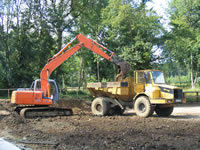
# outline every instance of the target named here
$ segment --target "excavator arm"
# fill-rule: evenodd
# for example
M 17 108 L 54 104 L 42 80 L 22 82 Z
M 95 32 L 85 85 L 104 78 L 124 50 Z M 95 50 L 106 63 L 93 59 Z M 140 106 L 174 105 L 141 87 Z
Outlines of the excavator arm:
M 98 43 L 93 40 L 86 37 L 81 34 L 80 34 L 78 35 L 77 35 L 75 39 L 74 39 L 69 43 L 61 50 L 55 55 L 51 58 L 49 60 L 47 64 L 45 65 L 40 74 L 41 84 L 41 91 L 45 92 L 44 93 L 44 96 L 50 97 L 50 91 L 49 87 L 48 80 L 52 72 L 66 60 L 71 56 L 77 52 L 81 47 L 85 47 L 89 49 L 99 55 L 111 62 L 117 65 L 119 70 L 119 74 L 118 75 L 120 74 L 124 77 L 130 69 L 129 65 L 124 61 L 115 55 L 115 53 Z M 71 44 L 76 38 L 80 42 L 68 50 L 66 51 L 65 51 Z M 111 56 L 108 55 L 98 47 L 104 48 L 102 49 L 106 50 L 111 53 Z M 124 66 L 125 63 L 125 68 Z M 123 72 L 125 73 L 120 73 Z

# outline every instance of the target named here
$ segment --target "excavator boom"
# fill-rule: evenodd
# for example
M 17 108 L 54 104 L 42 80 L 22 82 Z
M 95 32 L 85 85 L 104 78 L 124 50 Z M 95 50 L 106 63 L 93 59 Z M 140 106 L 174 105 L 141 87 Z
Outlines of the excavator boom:
M 89 49 L 95 53 L 101 56 L 111 62 L 117 65 L 119 69 L 119 73 L 118 76 L 122 76 L 125 77 L 125 74 L 127 74 L 130 68 L 129 67 L 128 63 L 127 63 L 115 55 L 115 53 L 98 43 L 93 40 L 86 37 L 81 34 L 78 35 L 69 43 L 61 50 L 55 55 L 51 58 L 42 70 L 40 75 L 41 83 L 41 91 L 43 91 L 45 96 L 50 97 L 50 92 L 47 90 L 49 89 L 48 84 L 48 80 L 52 72 L 66 60 L 75 53 L 82 47 L 85 47 Z M 65 51 L 71 44 L 71 43 L 76 39 L 80 42 L 68 50 L 66 51 Z M 107 52 L 111 53 L 111 56 L 108 55 L 98 47 L 104 48 L 102 49 L 109 51 Z M 119 80 L 119 77 L 118 78 L 117 80 Z

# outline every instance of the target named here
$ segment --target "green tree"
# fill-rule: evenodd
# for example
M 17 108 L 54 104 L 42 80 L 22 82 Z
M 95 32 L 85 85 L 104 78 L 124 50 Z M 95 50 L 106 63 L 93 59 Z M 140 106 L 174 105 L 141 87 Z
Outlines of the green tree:
M 106 7 L 108 2 L 108 0 L 96 0 L 98 1 L 90 0 L 85 0 L 81 1 L 76 1 L 75 10 L 73 13 L 73 16 L 79 16 L 75 18 L 75 22 L 74 27 L 76 28 L 76 32 L 74 33 L 81 33 L 97 41 L 97 42 L 102 44 L 101 41 L 103 41 L 101 36 L 103 33 L 102 28 L 102 24 L 101 13 L 102 9 Z M 105 76 L 101 71 L 103 66 L 105 71 L 105 68 L 100 57 L 100 56 L 97 55 L 88 50 L 84 49 L 79 54 L 80 60 L 80 64 L 79 75 L 81 78 L 81 74 L 83 75 L 82 78 L 85 78 L 86 80 L 90 80 L 90 78 L 96 78 L 98 82 L 99 81 L 100 81 L 104 78 L 109 78 L 109 76 L 105 77 Z M 89 79 L 86 78 L 86 74 L 90 74 L 88 78 Z M 104 61 L 103 62 L 107 64 L 107 63 L 108 62 Z M 79 81 L 84 80 L 80 78 Z
M 42 7 L 44 6 L 39 5 L 41 1 L 27 1 L 27 2 L 19 0 L 14 1 L 10 0 L 11 1 L 3 1 L 3 6 L 5 7 L 1 7 L 1 28 L 0 32 L 2 33 L 0 36 L 1 44 L 0 48 L 1 66 L 0 64 L 1 69 L 0 73 L 2 78 L 2 83 L 4 87 L 19 87 L 29 86 L 33 79 L 38 78 L 41 70 L 50 56 L 51 56 L 51 52 L 54 48 L 54 41 L 51 35 L 50 36 L 50 31 L 44 19 L 40 13 L 44 13 Z
M 105 42 L 108 43 L 108 47 L 112 47 L 115 51 L 118 54 L 131 64 L 134 69 L 144 69 L 151 68 L 151 63 L 154 59 L 152 50 L 153 46 L 157 45 L 159 39 L 158 35 L 161 33 L 162 27 L 159 22 L 159 18 L 155 12 L 151 10 L 147 10 L 145 7 L 145 3 L 136 3 L 119 0 L 109 0 L 109 4 L 103 11 L 102 17 L 103 17 L 104 28 L 107 32 Z
M 173 60 L 179 62 L 180 66 L 185 67 L 190 71 L 191 77 L 191 85 L 194 89 L 197 82 L 198 76 L 200 69 L 200 62 L 199 58 L 200 54 L 200 46 L 199 37 L 200 31 L 198 27 L 199 23 L 199 17 L 197 17 L 200 12 L 199 13 L 200 1 L 198 0 L 191 1 L 183 0 L 175 0 L 171 2 L 170 7 L 170 24 L 172 28 L 172 31 L 166 36 L 166 40 L 164 46 L 165 51 L 169 51 L 169 53 L 173 59 Z

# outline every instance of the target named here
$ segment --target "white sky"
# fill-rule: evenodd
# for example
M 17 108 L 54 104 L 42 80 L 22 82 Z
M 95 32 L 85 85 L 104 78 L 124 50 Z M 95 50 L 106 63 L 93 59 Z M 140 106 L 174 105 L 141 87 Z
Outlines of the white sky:
M 172 0 L 152 0 L 152 2 L 147 2 L 147 8 L 149 9 L 154 8 L 152 9 L 156 11 L 158 15 L 162 17 L 161 22 L 161 24 L 162 22 L 164 26 L 169 32 L 170 28 L 168 24 L 169 22 L 169 16 L 167 16 L 166 11 L 167 6 L 168 8 L 168 3 Z
M 170 31 L 169 21 L 169 17 L 166 13 L 166 9 L 168 8 L 168 3 L 172 0 L 152 0 L 152 2 L 148 2 L 147 4 L 147 8 L 149 9 L 154 8 L 152 9 L 156 11 L 158 15 L 162 17 L 161 22 L 166 30 Z M 159 56 L 161 54 L 162 50 L 160 48 L 154 47 L 153 46 L 154 55 Z

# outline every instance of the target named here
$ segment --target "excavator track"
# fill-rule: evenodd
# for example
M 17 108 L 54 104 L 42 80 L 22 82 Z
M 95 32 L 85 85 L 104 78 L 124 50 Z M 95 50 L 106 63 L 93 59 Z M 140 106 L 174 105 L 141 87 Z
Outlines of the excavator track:
M 18 109 L 18 113 L 21 114 L 19 115 L 25 118 L 29 118 L 46 117 L 50 117 L 65 116 L 69 116 L 73 115 L 72 109 L 66 108 L 49 107 L 23 107 L 25 108 L 20 108 L 20 112 Z

